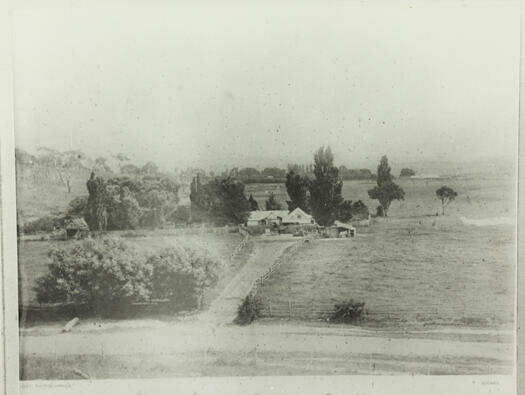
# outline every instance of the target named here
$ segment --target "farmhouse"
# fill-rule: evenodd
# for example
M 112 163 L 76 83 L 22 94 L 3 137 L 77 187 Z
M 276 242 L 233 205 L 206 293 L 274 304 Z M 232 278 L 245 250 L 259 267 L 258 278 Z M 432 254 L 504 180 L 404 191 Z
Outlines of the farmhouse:
M 247 221 L 247 226 L 256 226 L 260 225 L 265 226 L 270 226 L 274 224 L 281 225 L 283 218 L 288 215 L 288 211 L 284 210 L 268 210 L 262 211 L 256 210 L 258 211 L 251 211 L 249 217 Z
M 66 239 L 79 239 L 85 237 L 89 234 L 89 228 L 87 224 L 83 218 L 77 217 L 72 217 L 65 220 Z
M 316 224 L 312 216 L 304 212 L 301 208 L 298 207 L 285 216 L 282 220 L 282 225 L 305 225 Z

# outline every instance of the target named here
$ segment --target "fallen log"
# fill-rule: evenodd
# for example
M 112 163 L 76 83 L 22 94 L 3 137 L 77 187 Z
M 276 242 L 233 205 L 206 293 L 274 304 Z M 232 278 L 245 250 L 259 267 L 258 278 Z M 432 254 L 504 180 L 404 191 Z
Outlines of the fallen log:
M 63 333 L 68 332 L 79 322 L 79 318 L 77 317 L 76 317 L 71 320 L 63 327 L 62 332 Z
M 73 371 L 75 374 L 85 379 L 90 379 L 90 376 L 83 372 L 78 369 L 75 368 Z

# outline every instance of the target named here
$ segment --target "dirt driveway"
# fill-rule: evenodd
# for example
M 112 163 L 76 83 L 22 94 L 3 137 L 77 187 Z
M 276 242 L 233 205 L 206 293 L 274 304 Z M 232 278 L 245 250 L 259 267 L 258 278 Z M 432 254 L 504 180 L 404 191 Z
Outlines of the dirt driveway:
M 238 306 L 250 291 L 258 278 L 267 272 L 270 267 L 279 257 L 285 249 L 301 241 L 284 238 L 282 239 L 260 240 L 255 243 L 255 249 L 254 253 L 240 271 L 225 288 L 221 294 L 212 302 L 208 310 L 199 316 L 200 320 L 214 324 L 228 324 L 232 322 L 235 317 Z

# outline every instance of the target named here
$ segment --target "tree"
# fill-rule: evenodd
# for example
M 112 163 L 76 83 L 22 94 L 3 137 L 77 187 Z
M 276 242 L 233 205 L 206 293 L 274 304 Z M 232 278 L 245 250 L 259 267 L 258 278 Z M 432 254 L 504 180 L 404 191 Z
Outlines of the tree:
M 339 221 L 346 222 L 350 221 L 352 219 L 353 215 L 352 201 L 346 200 L 344 200 L 340 205 L 338 211 L 337 218 Z
M 88 196 L 79 196 L 75 198 L 68 204 L 67 213 L 67 215 L 72 216 L 78 216 L 85 217 L 87 208 L 88 206 Z
M 107 230 L 107 214 L 108 198 L 105 181 L 102 177 L 95 177 L 95 173 L 92 171 L 90 178 L 87 182 L 87 187 L 89 194 L 86 211 L 86 219 L 90 230 Z
M 333 156 L 330 147 L 326 148 L 322 147 L 315 153 L 314 160 L 314 167 L 313 171 L 315 178 L 311 183 L 309 188 L 310 194 L 310 204 L 313 217 L 319 225 L 326 226 L 333 224 L 336 218 L 340 205 L 344 201 L 341 193 L 343 185 L 338 173 L 338 168 L 333 165 Z
M 157 174 L 159 170 L 157 165 L 154 162 L 150 161 L 149 161 L 140 169 L 141 173 L 148 175 L 152 175 Z
M 349 222 L 352 218 L 356 218 L 360 220 L 363 219 L 368 218 L 369 211 L 367 206 L 360 200 L 353 202 L 349 200 L 344 200 L 340 205 L 338 209 L 337 218 L 340 221 L 345 222 Z
M 244 193 L 244 184 L 238 180 L 228 177 L 224 179 L 214 179 L 205 184 L 201 184 L 198 176 L 192 180 L 190 198 L 191 202 L 192 218 L 196 220 L 209 220 L 218 225 L 223 225 L 231 223 L 236 224 L 240 224 L 245 223 L 248 217 L 251 206 Z
M 436 189 L 436 194 L 441 201 L 442 203 L 442 215 L 445 215 L 445 207 L 453 200 L 458 196 L 457 192 L 456 192 L 451 188 L 447 186 L 442 186 L 442 187 L 437 190 Z
M 304 211 L 308 213 L 310 212 L 309 201 L 309 188 L 311 183 L 310 179 L 305 176 L 296 173 L 292 170 L 286 174 L 286 183 L 285 183 L 288 195 L 291 200 L 287 201 L 289 211 L 293 211 L 295 208 L 300 207 Z
M 277 201 L 274 194 L 272 192 L 267 200 L 266 199 L 265 206 L 266 210 L 281 210 L 282 208 L 281 204 Z
M 378 200 L 382 208 L 382 213 L 387 217 L 390 205 L 393 200 L 404 200 L 405 193 L 402 188 L 392 181 L 391 169 L 386 156 L 383 156 L 381 159 L 377 169 L 377 186 L 369 190 L 368 193 L 370 198 Z
M 195 307 L 201 307 L 201 302 L 204 290 L 216 284 L 218 280 L 218 273 L 222 263 L 219 257 L 215 254 L 204 244 L 194 244 L 187 241 L 179 241 L 176 245 L 149 257 L 146 262 L 149 266 L 153 267 L 153 276 L 151 285 L 153 298 L 160 299 L 167 299 L 175 305 L 185 305 L 190 308 Z
M 390 182 L 393 180 L 393 176 L 391 174 L 391 169 L 386 155 L 384 155 L 381 159 L 377 169 L 377 184 L 379 185 L 382 183 L 386 182 Z
M 67 192 L 71 194 L 71 175 L 68 169 L 72 167 L 75 163 L 76 159 L 82 155 L 77 151 L 70 151 L 60 152 L 60 151 L 45 147 L 39 147 L 37 150 L 43 154 L 41 160 L 45 163 L 49 164 L 55 171 L 57 175 L 60 182 L 64 184 L 67 188 Z
M 367 206 L 360 200 L 356 202 L 352 203 L 352 215 L 354 218 L 361 219 L 367 219 L 369 216 L 369 210 Z
M 395 200 L 404 200 L 405 192 L 396 183 L 389 181 L 376 186 L 372 189 L 368 191 L 369 197 L 372 199 L 377 199 L 381 205 L 384 216 L 388 216 L 388 210 L 392 201 Z
M 142 214 L 141 208 L 135 197 L 125 185 L 124 187 L 116 189 L 115 194 L 111 196 L 111 202 L 108 208 L 108 229 L 116 230 L 131 229 L 135 229 L 139 226 Z
M 409 168 L 403 168 L 400 173 L 400 177 L 411 177 L 415 175 L 416 174 L 415 171 Z
M 250 207 L 251 211 L 255 211 L 259 210 L 259 206 L 257 201 L 254 199 L 252 194 L 251 193 L 248 200 L 250 204 Z

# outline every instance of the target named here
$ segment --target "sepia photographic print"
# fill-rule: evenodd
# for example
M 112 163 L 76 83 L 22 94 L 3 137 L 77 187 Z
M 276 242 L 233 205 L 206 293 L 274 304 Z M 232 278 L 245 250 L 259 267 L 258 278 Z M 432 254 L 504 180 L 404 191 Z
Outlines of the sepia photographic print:
M 10 14 L 13 80 L 14 163 L 16 175 L 16 261 L 7 263 L 17 268 L 18 322 L 18 378 L 28 392 L 41 382 L 40 393 L 59 393 L 60 383 L 91 382 L 138 379 L 136 388 L 152 379 L 243 379 L 268 380 L 257 392 L 292 393 L 293 383 L 307 387 L 303 393 L 351 393 L 342 380 L 354 380 L 363 393 L 389 393 L 388 377 L 402 390 L 400 379 L 414 382 L 426 393 L 423 379 L 479 394 L 512 393 L 516 371 L 517 203 L 520 23 L 518 2 L 425 1 L 365 2 L 129 2 L 56 1 L 47 6 L 30 2 Z M 216 393 L 257 393 L 243 390 L 217 386 Z M 340 382 L 340 392 L 326 389 Z M 467 388 L 458 384 L 467 376 Z

